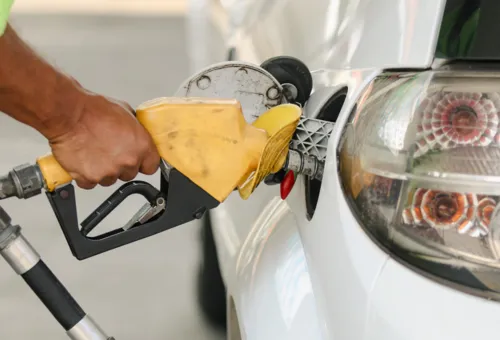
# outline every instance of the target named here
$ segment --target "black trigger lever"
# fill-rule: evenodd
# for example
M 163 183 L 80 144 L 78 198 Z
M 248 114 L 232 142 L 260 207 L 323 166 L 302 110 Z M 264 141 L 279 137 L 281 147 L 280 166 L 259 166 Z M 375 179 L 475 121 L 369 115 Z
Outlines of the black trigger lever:
M 128 197 L 134 194 L 139 194 L 146 198 L 148 202 L 146 205 L 139 210 L 138 214 L 146 210 L 146 207 L 153 208 L 157 206 L 157 202 L 164 210 L 165 204 L 165 199 L 161 196 L 159 191 L 149 183 L 141 181 L 132 181 L 123 185 L 117 190 L 92 213 L 81 223 L 81 233 L 86 236 L 107 216 L 121 203 Z M 134 218 L 122 229 L 127 230 L 136 222 Z M 137 214 L 133 216 L 138 218 Z

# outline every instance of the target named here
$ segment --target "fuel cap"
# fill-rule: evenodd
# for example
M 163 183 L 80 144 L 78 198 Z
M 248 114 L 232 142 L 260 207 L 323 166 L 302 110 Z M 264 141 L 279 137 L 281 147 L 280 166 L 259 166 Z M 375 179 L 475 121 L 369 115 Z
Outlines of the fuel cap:
M 175 94 L 178 97 L 195 97 L 237 99 L 242 106 L 244 117 L 247 122 L 251 123 L 262 114 L 275 106 L 286 102 L 283 92 L 283 88 L 277 80 L 268 72 L 259 66 L 244 62 L 237 62 L 231 61 L 212 65 L 194 75 L 185 81 Z

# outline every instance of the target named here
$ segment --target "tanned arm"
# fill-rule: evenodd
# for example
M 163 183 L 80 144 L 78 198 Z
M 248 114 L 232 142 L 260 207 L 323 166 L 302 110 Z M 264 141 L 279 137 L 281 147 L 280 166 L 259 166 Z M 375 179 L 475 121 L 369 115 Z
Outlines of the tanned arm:
M 26 43 L 22 41 L 13 29 L 8 24 L 4 34 L 0 39 L 0 111 L 1 111 L 39 131 L 49 140 L 60 135 L 73 128 L 78 121 L 82 112 L 82 90 L 78 83 L 55 68 L 35 53 Z
M 80 187 L 89 189 L 98 184 L 105 186 L 115 183 L 118 178 L 125 181 L 133 179 L 139 171 L 146 174 L 152 174 L 158 169 L 160 159 L 152 139 L 134 117 L 131 107 L 126 103 L 113 100 L 86 90 L 76 81 L 53 66 L 42 58 L 19 37 L 11 26 L 7 24 L 4 34 L 0 36 L 0 110 L 15 119 L 34 128 L 47 138 L 52 149 L 53 154 L 66 171 L 70 173 Z

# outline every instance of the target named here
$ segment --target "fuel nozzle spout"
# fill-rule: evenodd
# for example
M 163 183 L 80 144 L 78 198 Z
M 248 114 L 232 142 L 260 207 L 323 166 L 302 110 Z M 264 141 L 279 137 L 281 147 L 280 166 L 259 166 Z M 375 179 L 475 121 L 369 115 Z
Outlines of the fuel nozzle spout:
M 304 154 L 296 150 L 290 149 L 288 155 L 286 162 L 284 166 L 284 169 L 293 171 L 296 174 L 300 174 L 308 176 L 311 178 L 321 180 L 323 174 L 324 166 L 324 162 L 318 160 L 315 156 L 309 155 Z
M 38 166 L 30 164 L 24 164 L 14 168 L 6 175 L 0 177 L 0 200 L 15 196 L 19 198 L 26 199 L 38 195 L 44 187 L 44 181 Z

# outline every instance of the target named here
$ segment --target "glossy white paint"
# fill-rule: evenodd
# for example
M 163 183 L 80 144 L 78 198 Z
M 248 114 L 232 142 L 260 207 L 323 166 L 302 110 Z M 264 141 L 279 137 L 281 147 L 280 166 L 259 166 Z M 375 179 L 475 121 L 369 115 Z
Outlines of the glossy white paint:
M 378 68 L 403 67 L 421 68 L 431 65 L 437 37 L 437 27 L 440 22 L 445 0 L 316 0 L 312 1 L 296 0 L 277 0 L 229 1 L 225 2 L 234 30 L 230 42 L 240 50 L 239 57 L 247 61 L 258 63 L 270 57 L 285 54 L 292 54 L 296 57 L 307 62 L 311 69 L 327 68 L 332 69 L 354 69 L 370 67 Z
M 349 86 L 348 96 L 330 141 L 324 180 L 315 216 L 309 221 L 305 216 L 304 182 L 300 178 L 285 203 L 279 200 L 279 187 L 262 185 L 248 201 L 242 201 L 235 193 L 213 213 L 212 219 L 222 273 L 229 292 L 234 300 L 244 339 L 250 340 L 273 339 L 378 339 L 382 340 L 435 339 L 469 339 L 477 337 L 494 338 L 500 315 L 500 304 L 464 294 L 427 279 L 396 262 L 372 242 L 356 221 L 343 195 L 337 173 L 335 150 L 348 115 L 368 82 L 385 68 L 425 68 L 431 66 L 445 0 L 317 0 L 313 2 L 300 0 L 256 0 L 239 2 L 240 10 L 234 8 L 233 25 L 239 25 L 230 44 L 238 48 L 238 59 L 256 63 L 277 55 L 290 55 L 300 58 L 313 70 L 314 91 L 304 110 L 306 115 L 315 116 L 325 101 L 342 86 Z
M 455 339 L 463 340 L 477 338 L 496 338 L 500 319 L 500 303 L 471 296 L 435 283 L 402 266 L 393 260 L 389 260 L 386 264 L 373 289 L 369 308 L 366 312 L 366 328 L 367 338 L 374 339 L 402 339 L 409 340 L 426 339 L 430 340 Z M 464 312 L 471 316 L 467 321 L 459 322 Z
M 299 229 L 309 267 L 314 293 L 317 299 L 318 310 L 326 325 L 324 332 L 325 339 L 362 339 L 364 326 L 363 311 L 367 308 L 372 287 L 388 256 L 377 248 L 355 221 L 349 208 L 346 204 L 337 181 L 337 168 L 335 149 L 345 120 L 365 86 L 379 71 L 361 71 L 325 72 L 323 78 L 336 83 L 342 83 L 348 86 L 349 91 L 341 116 L 331 137 L 325 169 L 325 175 L 317 208 L 313 218 L 309 221 L 304 217 L 299 220 Z M 293 212 L 303 210 L 304 200 L 298 200 L 292 207 Z
M 320 338 L 319 321 L 316 315 L 315 301 L 301 241 L 298 232 L 290 227 L 296 223 L 287 203 L 276 197 L 270 201 L 259 218 L 254 224 L 249 236 L 241 248 L 236 268 L 237 281 L 236 285 L 242 294 L 232 295 L 238 308 L 241 328 L 245 335 L 245 339 L 302 339 L 309 337 Z

